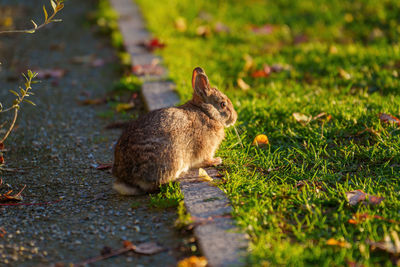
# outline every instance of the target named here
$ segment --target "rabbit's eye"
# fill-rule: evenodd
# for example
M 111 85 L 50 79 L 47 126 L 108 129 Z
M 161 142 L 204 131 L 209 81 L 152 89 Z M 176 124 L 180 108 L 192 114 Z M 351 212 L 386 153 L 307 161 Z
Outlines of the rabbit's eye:
M 225 108 L 226 106 L 226 102 L 221 102 L 220 104 L 221 108 Z

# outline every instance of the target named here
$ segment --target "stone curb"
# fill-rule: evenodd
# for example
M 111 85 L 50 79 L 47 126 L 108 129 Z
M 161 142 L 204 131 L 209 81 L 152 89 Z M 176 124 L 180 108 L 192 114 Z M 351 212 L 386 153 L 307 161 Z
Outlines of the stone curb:
M 195 224 L 194 233 L 199 245 L 201 251 L 208 261 L 208 266 L 216 267 L 223 266 L 245 266 L 245 261 L 246 249 L 249 244 L 244 234 L 239 232 L 233 221 L 230 217 L 232 210 L 228 199 L 222 191 L 208 182 L 204 182 L 197 179 L 189 178 L 198 176 L 197 171 L 191 171 L 184 177 L 180 179 L 180 186 L 184 196 L 184 201 L 188 212 L 196 219 Z M 124 40 L 124 45 L 125 49 L 131 56 L 131 62 L 132 66 L 139 65 L 150 65 L 156 60 L 162 60 L 150 53 L 140 46 L 139 42 L 148 40 L 151 36 L 146 29 L 139 8 L 133 2 L 133 0 L 110 0 L 112 7 L 120 15 L 118 25 Z M 149 77 L 140 77 L 143 81 L 142 90 L 143 99 L 149 111 L 178 104 L 179 99 L 174 89 L 175 85 L 171 82 L 165 80 L 167 70 L 163 69 L 163 73 L 159 75 L 152 75 Z M 212 178 L 216 179 L 217 170 L 213 168 L 208 168 L 207 171 Z

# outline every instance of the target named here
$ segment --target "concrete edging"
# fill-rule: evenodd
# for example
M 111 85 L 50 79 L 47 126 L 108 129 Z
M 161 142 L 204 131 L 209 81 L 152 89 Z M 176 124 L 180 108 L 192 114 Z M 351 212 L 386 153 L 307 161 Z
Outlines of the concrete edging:
M 197 176 L 196 171 L 192 171 L 187 175 L 180 179 L 180 186 L 184 196 L 185 205 L 189 213 L 196 219 L 195 224 L 194 233 L 202 253 L 208 259 L 208 266 L 245 266 L 245 254 L 248 243 L 246 236 L 238 230 L 230 216 L 232 208 L 225 194 L 217 187 L 210 185 L 210 183 L 191 178 Z M 125 49 L 131 56 L 131 62 L 132 66 L 139 65 L 151 65 L 154 59 L 160 59 L 147 51 L 140 43 L 150 39 L 151 35 L 145 28 L 145 25 L 138 7 L 132 0 L 110 0 L 111 6 L 120 15 L 118 25 L 124 40 L 124 45 Z M 141 77 L 143 81 L 142 90 L 143 99 L 149 111 L 178 104 L 179 99 L 174 89 L 174 83 L 165 80 L 166 74 L 166 68 L 161 74 Z M 212 178 L 216 179 L 217 170 L 213 168 L 208 168 L 207 171 Z

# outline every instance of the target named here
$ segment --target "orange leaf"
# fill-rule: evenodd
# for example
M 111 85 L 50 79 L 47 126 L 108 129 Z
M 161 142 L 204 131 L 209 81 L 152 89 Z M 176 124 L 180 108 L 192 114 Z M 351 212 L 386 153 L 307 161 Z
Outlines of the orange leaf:
M 205 257 L 202 257 L 192 256 L 188 258 L 186 258 L 178 262 L 177 267 L 206 267 L 207 265 L 207 261 Z
M 348 242 L 344 241 L 339 241 L 333 238 L 330 238 L 330 239 L 326 241 L 326 245 L 334 246 L 338 246 L 344 248 L 350 248 L 351 246 Z
M 379 118 L 382 122 L 389 123 L 394 123 L 400 126 L 400 119 L 399 119 L 396 117 L 392 115 L 383 113 L 381 113 L 379 114 Z
M 263 70 L 258 70 L 254 72 L 250 75 L 254 78 L 268 77 L 270 75 L 268 74 Z
M 269 143 L 268 137 L 267 136 L 263 134 L 258 134 L 260 135 L 257 135 L 253 141 L 252 145 L 260 146 L 263 145 L 268 145 Z
M 0 164 L 4 164 L 5 161 L 3 156 L 1 154 L 0 159 Z

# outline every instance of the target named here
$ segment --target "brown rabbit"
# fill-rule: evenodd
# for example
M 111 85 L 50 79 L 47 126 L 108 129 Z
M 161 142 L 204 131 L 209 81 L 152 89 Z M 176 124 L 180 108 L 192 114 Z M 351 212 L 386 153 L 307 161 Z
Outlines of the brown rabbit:
M 137 195 L 157 190 L 160 185 L 176 179 L 190 168 L 202 167 L 221 164 L 221 158 L 214 158 L 214 154 L 224 137 L 224 127 L 228 127 L 236 123 L 237 115 L 229 98 L 215 88 L 211 88 L 204 70 L 198 67 L 193 70 L 192 85 L 194 90 L 192 99 L 183 105 L 155 110 L 130 123 L 124 131 L 116 144 L 114 156 L 113 175 L 117 178 L 112 187 L 122 195 Z

